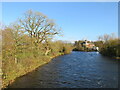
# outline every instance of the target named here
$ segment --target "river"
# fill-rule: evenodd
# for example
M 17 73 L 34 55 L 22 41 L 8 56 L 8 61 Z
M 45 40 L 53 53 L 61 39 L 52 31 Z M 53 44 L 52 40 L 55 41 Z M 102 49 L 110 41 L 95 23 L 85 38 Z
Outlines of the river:
M 103 56 L 97 52 L 84 52 L 74 51 L 70 54 L 61 56 L 55 58 L 49 63 L 40 67 L 32 72 L 26 75 L 16 79 L 16 81 L 7 88 L 117 88 L 118 86 L 118 63 L 116 60 Z

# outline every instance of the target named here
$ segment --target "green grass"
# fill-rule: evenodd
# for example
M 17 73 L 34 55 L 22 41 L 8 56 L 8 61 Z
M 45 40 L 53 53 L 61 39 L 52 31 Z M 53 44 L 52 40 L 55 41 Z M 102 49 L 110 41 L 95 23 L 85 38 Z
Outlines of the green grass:
M 26 74 L 29 72 L 30 72 L 34 70 L 38 67 L 43 65 L 49 62 L 50 60 L 51 62 L 51 59 L 55 57 L 63 54 L 64 53 L 59 53 L 54 56 L 51 55 L 47 56 L 43 56 L 33 57 L 31 53 L 25 53 L 25 55 L 23 54 L 19 54 L 18 56 L 19 60 L 17 64 L 14 62 L 15 61 L 11 59 L 13 58 L 9 58 L 9 63 L 8 60 L 4 62 L 3 68 L 2 66 L 4 72 L 3 73 L 3 87 L 4 89 L 7 85 L 12 83 L 16 78 Z M 32 58 L 29 58 L 30 57 Z

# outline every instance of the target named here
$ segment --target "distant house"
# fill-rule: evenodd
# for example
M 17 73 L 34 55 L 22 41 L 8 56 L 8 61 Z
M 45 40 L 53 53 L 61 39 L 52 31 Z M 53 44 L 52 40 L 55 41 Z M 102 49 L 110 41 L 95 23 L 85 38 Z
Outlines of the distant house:
M 93 44 L 95 43 L 93 43 L 89 41 L 89 43 L 86 39 L 85 41 L 81 43 L 82 47 L 85 47 L 89 49 L 96 50 L 98 51 L 100 49 Z

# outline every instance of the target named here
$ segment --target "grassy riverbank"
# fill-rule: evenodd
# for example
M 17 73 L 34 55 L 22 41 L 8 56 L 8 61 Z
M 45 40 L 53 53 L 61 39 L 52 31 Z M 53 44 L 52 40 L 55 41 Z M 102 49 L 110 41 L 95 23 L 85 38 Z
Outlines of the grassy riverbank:
M 52 42 L 54 43 L 51 42 L 53 46 L 52 48 L 51 46 L 51 51 L 46 55 L 44 54 L 45 52 L 41 50 L 36 50 L 38 51 L 32 50 L 34 51 L 29 51 L 29 49 L 25 49 L 28 51 L 22 52 L 17 52 L 16 55 L 16 59 L 18 60 L 15 60 L 15 55 L 13 53 L 4 51 L 3 50 L 2 66 L 3 75 L 2 76 L 2 82 L 3 80 L 2 87 L 4 88 L 13 82 L 16 78 L 26 74 L 29 72 L 30 72 L 34 70 L 38 67 L 43 65 L 47 63 L 49 63 L 49 60 L 50 62 L 52 58 L 62 55 L 70 53 L 72 49 L 72 45 L 66 43 L 60 42 L 59 41 L 59 45 L 57 42 Z M 43 45 L 42 47 L 44 48 Z M 62 48 L 57 48 L 60 47 Z M 56 47 L 57 46 L 59 47 Z
M 3 81 L 2 88 L 6 88 L 7 86 L 13 82 L 14 82 L 15 79 L 28 73 L 45 64 L 49 63 L 53 58 L 64 54 L 65 53 L 60 53 L 54 56 L 42 56 L 38 58 L 34 58 L 30 59 L 29 57 L 29 60 L 27 59 L 22 60 L 21 63 L 20 63 L 16 65 L 13 61 L 12 63 L 12 59 L 11 62 L 8 64 L 6 65 L 9 67 L 4 68 L 6 66 L 3 67 L 5 70 L 4 75 L 5 75 L 3 79 Z

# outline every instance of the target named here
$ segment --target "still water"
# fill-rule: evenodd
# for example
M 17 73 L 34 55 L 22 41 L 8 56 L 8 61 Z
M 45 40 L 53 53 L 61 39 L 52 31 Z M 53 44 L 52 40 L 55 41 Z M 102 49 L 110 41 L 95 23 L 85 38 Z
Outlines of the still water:
M 71 54 L 60 56 L 56 58 L 55 58 L 49 63 L 28 74 L 17 79 L 16 80 L 9 88 L 117 88 L 118 86 L 118 63 L 116 60 L 108 58 L 103 56 L 97 52 L 83 52 L 73 51 Z

